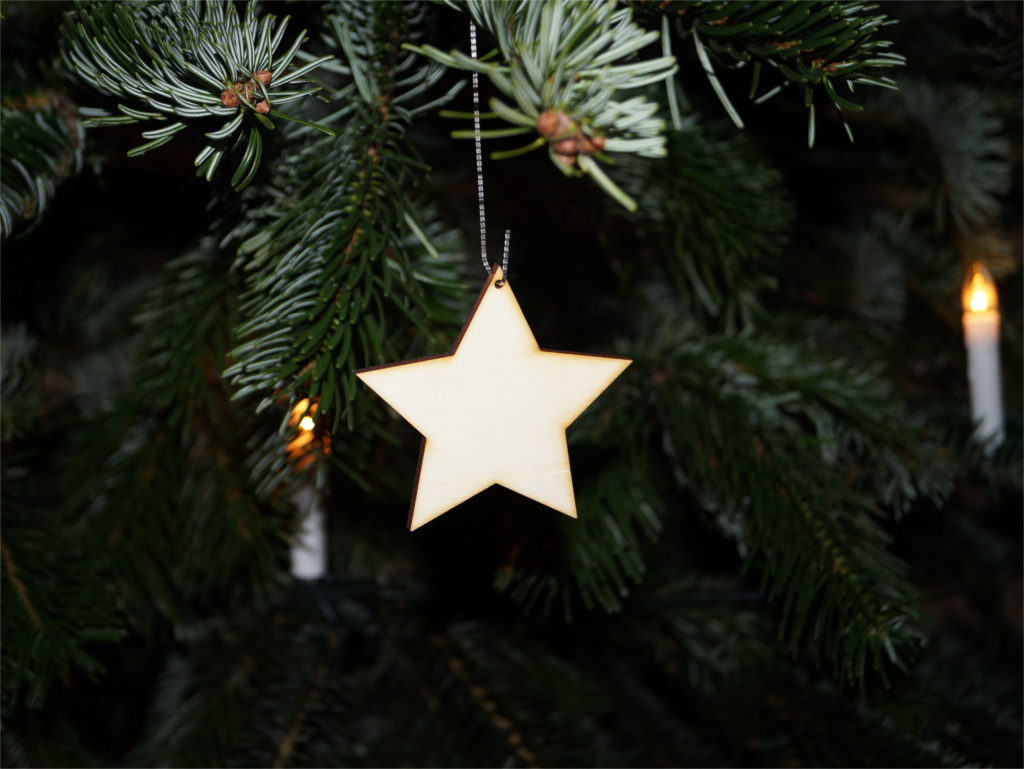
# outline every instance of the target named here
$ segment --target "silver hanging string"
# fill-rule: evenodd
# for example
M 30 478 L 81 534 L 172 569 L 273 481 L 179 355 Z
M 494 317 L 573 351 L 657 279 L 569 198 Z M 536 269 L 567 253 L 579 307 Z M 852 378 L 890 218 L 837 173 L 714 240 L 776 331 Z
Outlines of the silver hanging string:
M 503 278 L 496 283 L 496 287 L 501 288 L 507 281 L 509 257 L 510 230 L 505 230 L 503 254 L 502 266 Z
M 475 158 L 476 164 L 481 255 L 481 260 L 486 273 L 491 273 L 491 267 L 487 255 L 485 200 L 482 155 L 482 143 L 480 117 L 479 73 L 473 70 L 472 76 Z M 510 231 L 506 229 L 504 242 L 502 266 L 503 278 L 495 284 L 498 288 L 502 287 L 507 281 L 509 254 Z M 473 60 L 477 60 L 477 29 L 475 23 L 470 19 L 470 38 L 471 56 Z
M 475 153 L 477 180 L 479 218 L 480 234 L 481 259 L 486 272 L 490 273 L 491 269 L 487 255 L 486 226 L 482 153 L 482 143 L 480 121 L 479 73 L 474 70 L 472 76 L 473 106 Z M 471 56 L 473 60 L 477 60 L 477 31 L 475 23 L 470 19 L 470 34 Z

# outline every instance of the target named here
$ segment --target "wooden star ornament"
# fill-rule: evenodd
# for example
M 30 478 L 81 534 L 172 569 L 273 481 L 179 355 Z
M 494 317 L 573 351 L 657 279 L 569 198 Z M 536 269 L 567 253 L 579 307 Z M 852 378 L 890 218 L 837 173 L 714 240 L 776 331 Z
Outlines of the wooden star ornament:
M 576 518 L 565 430 L 632 361 L 625 358 L 549 351 L 540 349 L 501 269 L 495 265 L 455 344 L 451 353 L 356 371 L 357 376 L 396 410 L 424 436 L 409 522 L 412 531 L 496 483 Z

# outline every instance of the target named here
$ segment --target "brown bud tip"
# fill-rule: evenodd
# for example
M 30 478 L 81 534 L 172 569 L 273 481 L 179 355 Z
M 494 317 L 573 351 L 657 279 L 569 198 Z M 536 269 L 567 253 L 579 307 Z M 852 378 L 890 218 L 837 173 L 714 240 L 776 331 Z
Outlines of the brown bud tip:
M 556 135 L 558 119 L 558 113 L 552 110 L 546 110 L 539 115 L 536 125 L 536 129 L 538 134 L 546 138 L 552 137 Z
M 270 84 L 272 77 L 272 72 L 265 70 L 261 70 L 253 73 L 253 78 L 261 82 L 264 86 L 268 86 Z
M 556 153 L 554 156 L 556 160 L 566 167 L 571 167 L 575 166 L 576 160 L 576 155 L 564 155 Z
M 262 100 L 254 105 L 254 110 L 259 113 L 263 114 L 267 114 L 270 110 L 270 103 L 264 100 Z
M 221 94 L 221 101 L 224 106 L 229 107 L 237 107 L 239 103 L 239 100 L 236 93 L 230 89 L 226 89 Z
M 557 155 L 574 157 L 580 153 L 580 133 L 575 134 L 551 143 L 551 148 Z
M 545 138 L 549 139 L 561 136 L 572 130 L 573 122 L 567 113 L 560 110 L 545 110 L 538 118 L 536 125 L 536 129 L 539 135 Z
M 606 140 L 604 136 L 600 135 L 589 137 L 585 135 L 581 135 L 580 142 L 580 154 L 592 155 L 603 150 L 605 146 Z

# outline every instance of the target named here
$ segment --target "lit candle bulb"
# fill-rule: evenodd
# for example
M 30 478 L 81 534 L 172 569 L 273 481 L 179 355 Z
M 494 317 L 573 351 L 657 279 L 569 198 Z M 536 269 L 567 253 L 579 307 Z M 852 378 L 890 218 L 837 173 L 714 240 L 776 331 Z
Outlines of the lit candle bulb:
M 296 578 L 309 580 L 318 579 L 326 573 L 327 564 L 326 526 L 323 496 L 317 489 L 314 482 L 301 485 L 292 495 L 292 501 L 300 515 L 300 528 L 296 533 L 290 549 L 291 573 Z M 290 424 L 298 424 L 298 432 L 286 449 L 296 464 L 296 469 L 303 470 L 313 461 L 314 437 L 316 403 L 310 405 L 309 399 L 302 399 L 292 408 Z
M 1000 317 L 997 294 L 990 273 L 983 265 L 975 264 L 968 271 L 962 292 L 964 337 L 967 354 L 971 414 L 975 427 L 975 438 L 984 444 L 988 453 L 1003 440 L 1004 428 L 999 351 Z

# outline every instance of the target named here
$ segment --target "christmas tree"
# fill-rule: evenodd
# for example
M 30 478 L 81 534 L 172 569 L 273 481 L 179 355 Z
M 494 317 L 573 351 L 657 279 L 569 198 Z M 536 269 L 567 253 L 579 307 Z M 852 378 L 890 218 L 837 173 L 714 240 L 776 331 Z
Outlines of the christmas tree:
M 156 2 L 36 3 L 2 3 L 2 239 L 2 758 L 6 766 L 1013 766 L 1022 764 L 1021 10 L 1018 3 L 504 1 Z M 449 353 L 505 245 L 507 277 L 539 346 L 633 361 L 566 430 L 577 518 L 496 484 L 408 532 L 422 436 L 355 375 L 361 369 Z M 987 373 L 965 349 L 966 311 L 995 317 L 1001 338 Z M 961 307 L 961 289 L 972 270 L 993 276 L 999 309 Z M 493 424 L 516 418 L 495 399 Z M 981 418 L 982 383 L 997 394 Z

